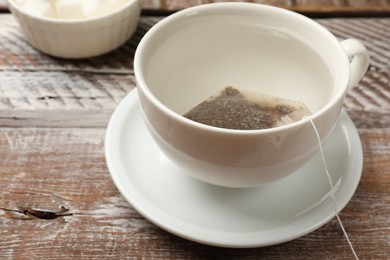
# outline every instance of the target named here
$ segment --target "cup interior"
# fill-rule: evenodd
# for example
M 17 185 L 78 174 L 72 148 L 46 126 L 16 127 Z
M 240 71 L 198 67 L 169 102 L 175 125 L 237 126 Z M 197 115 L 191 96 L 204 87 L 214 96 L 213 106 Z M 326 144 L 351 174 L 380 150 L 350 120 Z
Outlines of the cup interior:
M 315 22 L 303 16 L 277 8 L 254 4 L 236 5 L 215 4 L 177 13 L 156 25 L 145 37 L 142 48 L 139 53 L 141 81 L 161 103 L 178 114 L 182 115 L 205 99 L 228 86 L 255 91 L 305 103 L 314 114 L 329 105 L 346 91 L 349 71 L 346 71 L 347 60 L 335 37 Z

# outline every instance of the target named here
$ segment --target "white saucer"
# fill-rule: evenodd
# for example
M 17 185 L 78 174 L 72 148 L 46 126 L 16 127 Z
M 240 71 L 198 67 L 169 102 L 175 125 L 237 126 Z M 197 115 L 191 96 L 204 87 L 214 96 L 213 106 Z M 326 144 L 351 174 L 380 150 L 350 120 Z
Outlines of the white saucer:
M 282 180 L 257 188 L 236 189 L 214 186 L 196 180 L 184 174 L 185 170 L 173 164 L 155 145 L 144 124 L 135 90 L 130 92 L 117 108 L 112 117 L 107 130 L 105 144 L 106 159 L 111 176 L 120 192 L 137 211 L 153 223 L 169 232 L 190 240 L 209 245 L 240 248 L 266 246 L 281 243 L 304 235 L 322 226 L 335 216 L 330 195 L 330 187 L 319 153 L 305 167 Z M 354 193 L 360 179 L 362 170 L 362 147 L 357 131 L 347 114 L 343 111 L 335 131 L 324 146 L 325 155 L 330 173 L 336 189 L 336 204 L 339 212 L 348 202 Z

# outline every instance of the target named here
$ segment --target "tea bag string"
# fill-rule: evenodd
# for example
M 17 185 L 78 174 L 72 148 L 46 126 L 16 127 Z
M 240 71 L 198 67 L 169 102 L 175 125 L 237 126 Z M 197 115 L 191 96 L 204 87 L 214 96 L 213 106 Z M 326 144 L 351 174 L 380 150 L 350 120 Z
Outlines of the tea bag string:
M 319 146 L 323 164 L 325 172 L 326 172 L 331 188 L 331 195 L 333 207 L 336 217 L 344 235 L 355 258 L 357 260 L 359 260 L 359 258 L 355 251 L 355 250 L 352 244 L 344 227 L 337 211 L 336 203 L 334 186 L 332 182 L 331 178 L 327 165 L 320 136 L 318 131 L 313 121 L 310 117 L 305 116 L 303 119 L 307 119 L 310 121 L 313 128 L 315 132 Z

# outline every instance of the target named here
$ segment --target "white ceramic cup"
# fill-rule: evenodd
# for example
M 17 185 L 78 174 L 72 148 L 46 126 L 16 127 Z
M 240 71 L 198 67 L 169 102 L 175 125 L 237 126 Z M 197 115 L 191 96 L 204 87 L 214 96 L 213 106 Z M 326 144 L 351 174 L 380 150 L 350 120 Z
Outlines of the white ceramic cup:
M 262 130 L 231 130 L 204 125 L 181 116 L 206 98 L 227 86 L 253 90 L 268 94 L 300 101 L 306 104 L 313 113 L 310 117 L 314 122 L 323 141 L 330 135 L 338 119 L 346 92 L 358 83 L 366 71 L 369 63 L 369 55 L 362 43 L 355 39 L 340 41 L 326 29 L 311 19 L 290 11 L 265 5 L 245 3 L 219 3 L 199 6 L 183 10 L 168 17 L 151 28 L 141 41 L 136 51 L 134 66 L 139 98 L 143 113 L 144 120 L 154 139 L 166 156 L 182 168 L 183 172 L 206 182 L 227 187 L 252 187 L 279 179 L 292 173 L 307 163 L 318 148 L 318 142 L 309 118 L 286 126 Z

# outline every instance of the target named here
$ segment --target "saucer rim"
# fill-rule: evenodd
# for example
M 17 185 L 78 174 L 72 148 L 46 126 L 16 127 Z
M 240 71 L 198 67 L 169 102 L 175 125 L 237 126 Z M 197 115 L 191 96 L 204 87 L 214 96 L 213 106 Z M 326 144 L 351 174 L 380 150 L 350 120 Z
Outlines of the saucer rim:
M 141 200 L 145 200 L 147 196 L 140 194 L 136 194 L 141 191 L 135 191 L 129 192 L 130 189 L 123 184 L 121 175 L 116 172 L 115 160 L 112 156 L 110 149 L 115 139 L 114 126 L 118 124 L 122 125 L 126 123 L 118 119 L 122 113 L 134 109 L 141 109 L 137 97 L 137 90 L 133 88 L 119 104 L 112 115 L 106 130 L 105 141 L 105 158 L 110 175 L 115 185 L 122 195 L 131 206 L 146 219 L 155 225 L 170 233 L 185 239 L 199 243 L 214 246 L 229 248 L 250 248 L 270 246 L 290 241 L 303 236 L 319 228 L 334 218 L 336 214 L 334 210 L 329 210 L 323 218 L 318 223 L 298 232 L 293 235 L 287 235 L 282 238 L 270 240 L 265 240 L 248 242 L 229 241 L 203 238 L 200 233 L 196 234 L 184 231 L 180 227 L 181 223 L 172 225 L 169 214 L 155 216 L 152 210 L 148 209 L 148 206 L 142 205 Z M 355 170 L 351 173 L 345 172 L 340 174 L 341 182 L 345 182 L 345 178 L 341 177 L 353 174 L 353 183 L 345 184 L 347 190 L 342 197 L 336 195 L 336 208 L 338 213 L 346 206 L 353 196 L 357 188 L 361 178 L 363 167 L 363 150 L 359 134 L 354 124 L 346 112 L 347 111 L 341 110 L 340 119 L 344 124 L 339 126 L 344 128 L 344 138 L 348 138 L 347 144 L 350 151 L 348 162 L 352 161 L 356 161 L 354 166 Z M 250 233 L 259 233 L 259 231 L 255 230 Z M 302 218 L 308 218 L 310 215 Z

